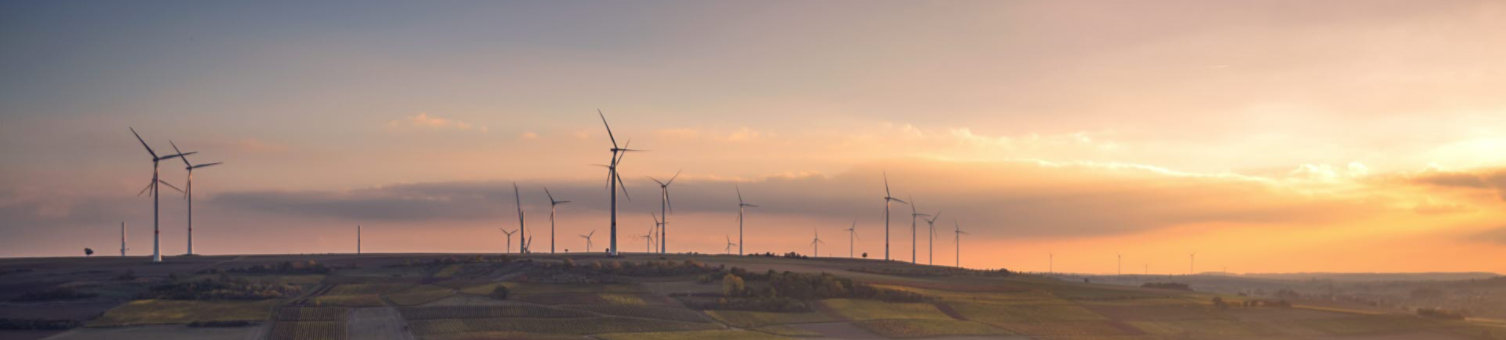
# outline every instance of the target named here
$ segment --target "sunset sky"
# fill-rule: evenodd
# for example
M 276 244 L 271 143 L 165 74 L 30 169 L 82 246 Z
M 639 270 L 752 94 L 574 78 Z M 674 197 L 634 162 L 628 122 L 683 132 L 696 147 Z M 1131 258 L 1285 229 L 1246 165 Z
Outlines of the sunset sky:
M 809 253 L 813 231 L 825 241 L 820 255 L 847 256 L 847 226 L 857 219 L 856 252 L 883 257 L 883 175 L 886 171 L 896 196 L 915 200 L 922 213 L 944 212 L 936 224 L 935 264 L 954 263 L 953 225 L 961 224 L 963 266 L 1045 272 L 1052 252 L 1057 272 L 1114 273 L 1116 253 L 1123 253 L 1125 273 L 1187 273 L 1189 253 L 1197 252 L 1197 271 L 1264 272 L 1340 271 L 1345 272 L 1506 271 L 1506 3 L 1495 1 L 1185 1 L 911 1 L 393 2 L 10 1 L 0 8 L 0 257 L 79 256 L 85 246 L 107 256 L 118 253 L 118 223 L 128 223 L 131 255 L 151 254 L 151 199 L 134 195 L 150 180 L 150 161 L 127 127 L 134 127 L 161 154 L 170 142 L 198 152 L 191 161 L 227 163 L 195 172 L 195 252 L 207 254 L 354 252 L 355 225 L 364 226 L 366 252 L 501 252 L 506 238 L 496 228 L 517 228 L 511 183 L 520 185 L 535 251 L 549 247 L 546 187 L 571 203 L 560 208 L 557 248 L 583 251 L 581 235 L 595 229 L 597 250 L 607 243 L 605 170 L 610 144 L 595 110 L 605 111 L 619 140 L 649 151 L 627 155 L 621 170 L 633 200 L 620 207 L 622 251 L 642 251 L 659 190 L 648 178 L 684 173 L 671 189 L 677 211 L 670 218 L 670 250 L 721 253 L 728 234 L 736 241 L 736 187 L 758 208 L 747 211 L 746 250 Z M 166 256 L 185 252 L 185 201 L 164 190 L 161 235 Z M 895 206 L 891 234 L 894 258 L 910 260 L 910 207 Z M 177 160 L 162 163 L 163 179 L 181 186 L 186 172 Z M 925 230 L 921 230 L 920 262 L 928 261 Z

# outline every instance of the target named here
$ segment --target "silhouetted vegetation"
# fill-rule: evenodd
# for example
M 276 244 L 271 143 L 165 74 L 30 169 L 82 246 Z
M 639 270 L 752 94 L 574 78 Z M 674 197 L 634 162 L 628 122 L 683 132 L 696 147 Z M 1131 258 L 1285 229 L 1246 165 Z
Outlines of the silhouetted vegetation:
M 142 298 L 181 300 L 255 300 L 270 299 L 294 296 L 301 292 L 301 288 L 293 285 L 273 283 L 253 282 L 222 275 L 216 278 L 206 278 L 194 281 L 174 281 L 170 283 L 151 287 L 149 291 L 141 294 Z
M 208 269 L 197 272 L 200 274 L 217 274 L 226 273 L 253 274 L 279 274 L 283 275 L 298 274 L 326 274 L 331 273 L 332 269 L 316 261 L 311 260 L 298 262 L 286 261 L 275 264 L 263 264 L 225 270 L 215 269 Z
M 228 321 L 194 321 L 187 324 L 188 327 L 203 328 L 219 328 L 240 327 L 244 327 L 253 325 L 253 322 L 244 320 L 230 320 Z
M 853 272 L 867 273 L 896 276 L 917 277 L 971 276 L 978 276 L 1001 277 L 1012 275 L 1010 271 L 1006 269 L 988 270 L 980 270 L 951 267 L 929 266 L 873 266 L 871 267 L 860 267 L 848 269 Z
M 1192 291 L 1189 285 L 1184 283 L 1166 282 L 1148 282 L 1141 285 L 1142 288 L 1161 289 L 1171 290 Z
M 489 295 L 491 297 L 500 300 L 504 300 L 508 298 L 510 291 L 506 286 L 498 284 Z
M 94 293 L 79 292 L 69 287 L 58 287 L 46 290 L 29 292 L 11 300 L 14 302 L 34 302 L 49 301 L 74 300 L 92 298 L 98 295 Z
M 79 327 L 83 324 L 79 321 L 73 320 L 26 319 L 18 319 L 0 318 L 0 330 L 65 330 Z

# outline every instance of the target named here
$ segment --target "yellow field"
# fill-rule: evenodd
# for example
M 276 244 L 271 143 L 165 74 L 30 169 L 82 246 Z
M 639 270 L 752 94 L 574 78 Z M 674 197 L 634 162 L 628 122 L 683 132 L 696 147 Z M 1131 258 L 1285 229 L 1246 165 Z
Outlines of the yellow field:
M 257 321 L 269 319 L 271 311 L 282 300 L 244 301 L 191 301 L 169 300 L 136 300 L 111 309 L 98 318 L 87 324 L 92 327 L 104 327 L 161 324 L 181 324 L 196 321 L 234 321 L 238 320 Z
M 706 314 L 733 326 L 747 328 L 786 324 L 803 323 L 829 322 L 835 320 L 830 317 L 819 313 L 779 313 L 769 312 L 747 311 L 707 310 Z
M 941 320 L 951 320 L 952 318 L 943 313 L 930 303 L 892 303 L 869 300 L 839 299 L 828 299 L 818 302 L 836 311 L 846 318 L 853 320 L 902 319 Z

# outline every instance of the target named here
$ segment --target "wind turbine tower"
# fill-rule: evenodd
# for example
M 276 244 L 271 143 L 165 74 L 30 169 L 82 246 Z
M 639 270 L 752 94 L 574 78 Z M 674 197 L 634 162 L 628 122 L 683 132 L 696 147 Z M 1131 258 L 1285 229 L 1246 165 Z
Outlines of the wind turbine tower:
M 521 196 L 516 182 L 512 182 L 515 193 L 515 199 L 517 210 L 517 215 L 519 219 L 520 229 L 519 227 L 520 253 L 524 254 L 529 253 L 528 244 L 524 240 L 527 234 L 526 230 L 526 226 L 524 218 L 525 217 L 524 212 L 521 207 Z
M 850 227 L 845 230 L 849 231 L 850 236 L 849 249 L 849 258 L 854 258 L 854 248 L 856 235 L 855 232 L 856 223 L 856 219 L 854 219 Z
M 141 193 L 151 191 L 153 202 L 154 246 L 152 260 L 155 264 L 162 262 L 160 250 L 160 216 L 159 212 L 160 202 L 160 197 L 158 187 L 159 184 L 166 184 L 171 188 L 181 192 L 183 191 L 161 180 L 159 176 L 158 166 L 160 161 L 181 157 L 187 155 L 193 154 L 196 152 L 181 153 L 164 156 L 158 156 L 139 135 L 132 127 L 130 129 L 132 133 L 149 153 L 152 159 L 153 167 L 153 174 L 151 182 Z
M 120 253 L 123 258 L 127 255 L 127 250 L 126 223 L 122 220 L 120 228 L 120 236 L 121 242 Z
M 622 146 L 618 146 L 603 113 L 598 108 L 598 113 L 601 118 L 613 145 L 610 150 L 612 154 L 611 161 L 608 166 L 609 173 L 608 182 L 610 201 L 610 226 L 609 255 L 614 256 L 618 255 L 617 238 L 617 199 L 618 186 L 622 185 L 622 192 L 627 199 L 631 200 L 617 170 L 620 162 L 627 152 L 640 150 L 629 149 L 630 140 Z
M 507 239 L 506 244 L 507 248 L 506 253 L 511 253 L 511 241 L 513 234 L 519 231 L 515 230 L 510 231 L 503 228 L 497 228 L 506 235 Z M 520 236 L 520 244 L 522 241 L 521 234 Z
M 744 255 L 743 248 L 744 239 L 743 236 L 744 208 L 751 207 L 760 207 L 757 205 L 745 202 L 740 194 L 740 188 L 735 186 L 735 189 L 737 193 L 739 205 L 738 213 L 739 233 L 739 241 L 738 243 L 739 255 Z
M 1196 252 L 1194 252 L 1189 254 L 1189 275 L 1195 275 L 1195 258 Z
M 887 178 L 887 174 L 885 171 L 883 174 L 884 179 L 885 193 L 884 199 L 885 201 L 884 213 L 885 233 L 885 246 L 884 257 L 885 261 L 891 260 L 890 251 L 890 202 L 898 202 L 904 204 L 908 204 L 908 203 L 892 196 Z
M 956 263 L 956 267 L 960 268 L 960 235 L 967 234 L 968 233 L 960 229 L 960 223 L 954 220 L 955 247 L 954 245 L 956 253 L 955 257 Z
M 195 165 L 190 163 L 185 155 L 178 158 L 184 162 L 187 173 L 186 191 L 187 207 L 187 255 L 193 255 L 193 230 L 192 226 L 193 220 L 193 210 L 192 206 L 193 190 L 192 182 L 194 169 L 197 169 L 222 164 L 222 162 L 215 162 Z M 183 154 L 170 139 L 170 144 L 177 153 L 181 155 Z
M 661 181 L 657 179 L 650 177 L 650 179 L 657 183 L 661 188 L 661 210 L 660 214 L 663 218 L 659 225 L 659 239 L 660 253 L 663 254 L 667 252 L 667 219 L 668 213 L 672 212 L 672 205 L 667 187 L 673 183 L 680 173 L 678 170 L 671 178 L 666 181 Z
M 546 195 L 550 201 L 550 226 L 551 224 L 550 233 L 550 253 L 555 254 L 555 223 L 556 207 L 561 204 L 569 203 L 572 201 L 564 200 L 556 200 L 545 186 Z
M 587 234 L 578 235 L 586 240 L 586 252 L 589 253 L 592 245 L 593 245 L 591 239 L 594 235 L 594 230 L 593 230 Z
M 911 196 L 910 206 L 912 209 L 912 264 L 917 264 L 917 251 L 918 239 L 917 228 L 918 230 L 917 218 L 931 215 L 927 214 L 919 213 L 915 203 L 914 205 L 915 200 Z
M 928 242 L 928 265 L 934 265 L 934 239 L 936 232 L 934 223 L 938 220 L 941 215 L 941 210 L 938 210 L 937 214 L 936 214 L 930 218 L 926 219 L 929 227 Z
M 819 244 L 824 243 L 819 237 L 819 231 L 813 228 L 813 233 L 814 237 L 811 243 L 813 246 L 813 252 L 812 258 L 819 257 Z

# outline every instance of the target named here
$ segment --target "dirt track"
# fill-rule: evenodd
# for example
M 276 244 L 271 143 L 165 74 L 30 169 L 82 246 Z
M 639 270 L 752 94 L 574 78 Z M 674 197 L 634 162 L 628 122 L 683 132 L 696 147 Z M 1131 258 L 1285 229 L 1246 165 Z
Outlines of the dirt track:
M 404 340 L 414 340 L 415 338 L 408 329 L 406 322 L 396 308 L 390 307 L 359 308 L 351 310 L 348 316 L 347 331 L 349 339 Z

